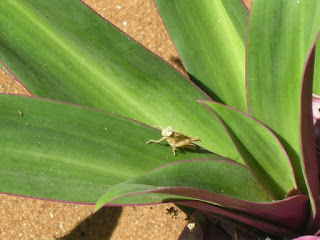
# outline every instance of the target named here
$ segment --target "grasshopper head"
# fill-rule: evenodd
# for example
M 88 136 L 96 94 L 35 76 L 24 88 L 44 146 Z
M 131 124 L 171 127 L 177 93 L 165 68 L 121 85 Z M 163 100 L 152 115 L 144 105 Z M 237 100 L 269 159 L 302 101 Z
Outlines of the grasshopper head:
M 163 129 L 161 133 L 163 137 L 168 137 L 172 135 L 174 131 L 172 127 L 170 126 L 166 128 L 164 129 Z

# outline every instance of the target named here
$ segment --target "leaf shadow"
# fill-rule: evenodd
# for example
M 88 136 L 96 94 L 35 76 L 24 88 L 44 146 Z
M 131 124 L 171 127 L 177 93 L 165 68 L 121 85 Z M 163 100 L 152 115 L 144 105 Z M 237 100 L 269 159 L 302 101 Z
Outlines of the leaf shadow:
M 207 154 L 209 153 L 214 154 L 214 153 L 197 145 L 195 150 L 183 147 L 177 147 L 175 151 L 176 151 L 176 154 L 185 154 L 189 152 L 190 153 Z M 158 146 L 161 147 L 168 148 L 170 153 L 172 153 L 172 149 L 170 145 L 167 143 L 159 143 Z
M 180 58 L 176 56 L 172 56 L 170 60 L 176 65 L 178 66 L 178 68 L 185 71 L 185 69 L 182 62 Z
M 179 57 L 177 57 L 173 56 L 172 58 L 171 56 L 171 61 L 175 63 L 175 65 L 177 65 L 179 69 L 185 71 L 193 82 L 201 89 L 211 97 L 212 99 L 213 100 L 223 104 L 225 104 L 222 100 L 222 99 L 217 96 L 214 91 L 213 91 L 206 85 L 201 81 L 186 70 L 183 64 L 183 63 Z
M 226 103 L 220 98 L 218 96 L 214 91 L 201 81 L 194 76 L 188 72 L 188 74 L 191 80 L 201 89 L 212 98 L 212 100 L 223 104 L 226 105 Z
M 109 240 L 115 228 L 116 227 L 122 211 L 122 207 L 104 207 L 94 214 L 92 214 L 75 227 L 70 233 L 65 236 L 55 239 L 60 240 Z

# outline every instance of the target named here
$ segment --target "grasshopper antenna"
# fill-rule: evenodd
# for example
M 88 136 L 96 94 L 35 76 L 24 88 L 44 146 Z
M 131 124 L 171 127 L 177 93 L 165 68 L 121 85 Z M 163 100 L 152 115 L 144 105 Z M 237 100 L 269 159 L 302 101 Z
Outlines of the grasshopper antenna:
M 171 126 L 172 114 L 172 112 L 170 115 L 169 122 L 168 126 Z

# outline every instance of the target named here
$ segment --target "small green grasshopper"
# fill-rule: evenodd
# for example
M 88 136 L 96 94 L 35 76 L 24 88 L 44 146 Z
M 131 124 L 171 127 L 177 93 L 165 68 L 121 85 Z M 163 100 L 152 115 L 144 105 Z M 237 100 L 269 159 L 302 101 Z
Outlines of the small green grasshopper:
M 175 149 L 178 147 L 186 148 L 194 150 L 196 149 L 196 145 L 191 142 L 195 142 L 194 141 L 200 142 L 200 141 L 199 137 L 190 137 L 183 134 L 182 133 L 175 130 L 170 126 L 166 127 L 168 128 L 163 128 L 162 126 L 158 125 L 153 127 L 158 127 L 162 130 L 161 135 L 163 136 L 161 139 L 157 140 L 150 140 L 146 142 L 146 144 L 153 143 L 159 143 L 164 140 L 166 139 L 169 144 L 172 148 L 173 154 L 176 155 Z

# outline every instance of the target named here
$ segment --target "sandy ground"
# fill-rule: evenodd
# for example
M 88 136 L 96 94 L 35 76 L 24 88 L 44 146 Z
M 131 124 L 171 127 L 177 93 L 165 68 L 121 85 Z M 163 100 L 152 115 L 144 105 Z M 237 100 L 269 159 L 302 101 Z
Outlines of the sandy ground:
M 57 239 L 70 240 L 76 239 L 87 240 L 99 240 L 142 239 L 173 240 L 177 239 L 186 223 L 184 214 L 180 212 L 176 220 L 168 215 L 166 209 L 173 205 L 169 204 L 141 207 L 104 208 L 92 216 L 92 206 L 68 204 L 30 199 L 4 195 L 0 195 L 0 239 L 5 240 Z M 85 2 L 100 14 L 149 49 L 182 71 L 178 56 L 156 10 L 152 0 L 85 0 Z M 0 71 L 0 92 L 24 94 L 28 94 L 21 86 L 4 73 Z

